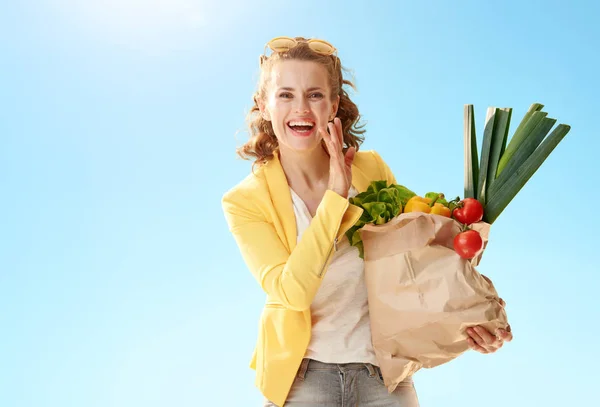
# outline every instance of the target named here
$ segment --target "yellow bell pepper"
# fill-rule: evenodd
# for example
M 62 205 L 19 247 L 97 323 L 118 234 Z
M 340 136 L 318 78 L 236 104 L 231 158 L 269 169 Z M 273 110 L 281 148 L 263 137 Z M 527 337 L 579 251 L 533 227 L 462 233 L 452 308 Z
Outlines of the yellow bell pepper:
M 421 212 L 426 213 L 437 214 L 443 216 L 450 217 L 451 213 L 450 209 L 443 204 L 435 201 L 439 199 L 443 199 L 444 195 L 440 193 L 432 199 L 428 197 L 414 196 L 408 200 L 403 212 Z
M 431 214 L 435 214 L 447 217 L 451 217 L 451 209 L 445 206 L 441 203 L 435 203 L 430 212 Z
M 414 196 L 408 200 L 403 212 L 407 213 L 410 212 L 419 212 L 430 213 L 431 209 L 430 202 L 431 204 L 431 198 L 426 198 L 419 196 Z

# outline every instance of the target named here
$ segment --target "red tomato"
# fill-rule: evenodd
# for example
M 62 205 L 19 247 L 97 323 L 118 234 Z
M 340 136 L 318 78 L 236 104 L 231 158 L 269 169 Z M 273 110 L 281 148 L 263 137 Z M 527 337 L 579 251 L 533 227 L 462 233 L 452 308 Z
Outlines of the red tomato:
M 481 221 L 483 217 L 483 207 L 479 201 L 473 198 L 466 198 L 461 201 L 462 207 L 455 208 L 452 214 L 452 217 L 462 224 L 469 225 Z
M 483 247 L 483 241 L 480 234 L 474 230 L 468 230 L 458 234 L 454 239 L 453 243 L 454 249 L 459 255 L 461 257 L 465 259 L 471 259 L 476 256 Z

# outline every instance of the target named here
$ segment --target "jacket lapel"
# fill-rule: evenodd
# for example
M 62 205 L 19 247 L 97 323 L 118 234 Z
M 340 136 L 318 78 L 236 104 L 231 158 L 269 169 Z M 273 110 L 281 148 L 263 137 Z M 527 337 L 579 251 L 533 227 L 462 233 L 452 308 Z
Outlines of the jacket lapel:
M 284 172 L 280 162 L 278 152 L 274 151 L 274 158 L 265 165 L 264 172 L 271 199 L 280 225 L 285 236 L 285 243 L 287 243 L 287 248 L 290 254 L 295 247 L 297 242 L 297 230 L 290 189 Z

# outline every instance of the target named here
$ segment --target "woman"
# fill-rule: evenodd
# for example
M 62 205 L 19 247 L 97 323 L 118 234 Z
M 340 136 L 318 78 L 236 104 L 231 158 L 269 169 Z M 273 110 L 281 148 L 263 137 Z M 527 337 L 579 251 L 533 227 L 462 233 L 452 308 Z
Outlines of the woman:
M 341 63 L 333 46 L 323 40 L 277 37 L 267 44 L 272 50 L 271 56 L 262 55 L 260 59 L 261 74 L 250 123 L 251 138 L 238 152 L 244 158 L 256 161 L 252 173 L 223 196 L 223 206 L 228 224 L 248 267 L 268 297 L 261 318 L 257 345 L 250 366 L 256 370 L 256 385 L 266 398 L 266 406 L 384 406 L 415 407 L 418 402 L 412 379 L 408 378 L 391 393 L 387 391 L 372 347 L 363 264 L 356 248 L 351 246 L 343 235 L 360 217 L 362 210 L 350 204 L 348 198 L 366 189 L 371 181 L 384 179 L 391 183 L 397 182 L 390 169 L 375 151 L 358 152 L 364 131 L 358 128 L 359 111 L 342 86 L 353 84 L 343 78 Z M 483 353 L 493 352 L 511 337 L 509 332 L 500 333 L 498 338 L 484 330 L 470 332 L 470 346 Z

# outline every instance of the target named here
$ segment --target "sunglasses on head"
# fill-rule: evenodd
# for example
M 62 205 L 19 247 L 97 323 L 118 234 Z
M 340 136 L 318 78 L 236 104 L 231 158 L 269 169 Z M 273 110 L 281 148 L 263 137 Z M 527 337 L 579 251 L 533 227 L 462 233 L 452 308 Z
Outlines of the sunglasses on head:
M 260 59 L 261 64 L 267 59 L 266 50 L 268 46 L 273 52 L 282 53 L 287 52 L 295 47 L 299 45 L 300 41 L 290 37 L 277 37 L 270 40 L 265 46 L 264 52 Z M 300 42 L 306 43 L 311 50 L 316 53 L 321 55 L 328 56 L 335 54 L 337 50 L 332 44 L 324 40 L 318 39 L 310 39 Z

